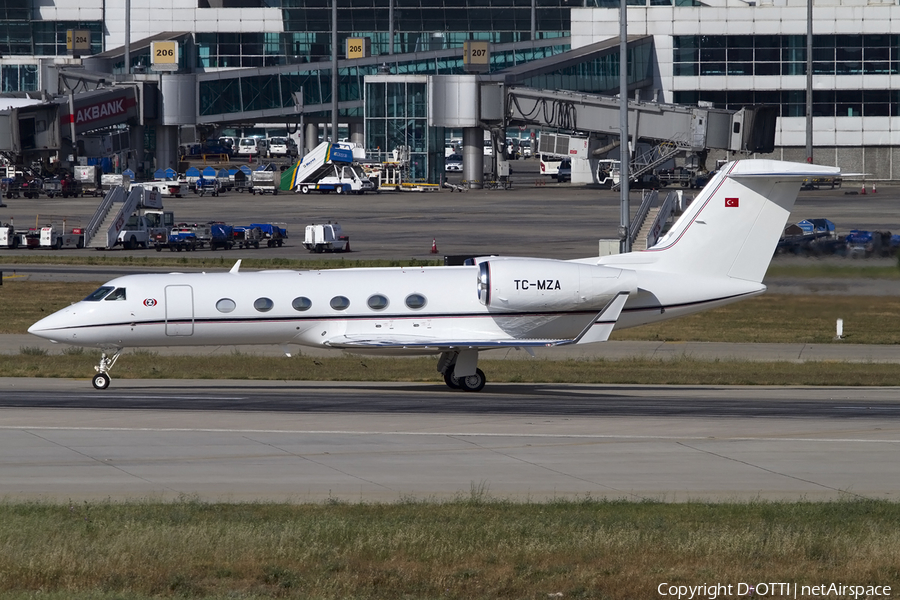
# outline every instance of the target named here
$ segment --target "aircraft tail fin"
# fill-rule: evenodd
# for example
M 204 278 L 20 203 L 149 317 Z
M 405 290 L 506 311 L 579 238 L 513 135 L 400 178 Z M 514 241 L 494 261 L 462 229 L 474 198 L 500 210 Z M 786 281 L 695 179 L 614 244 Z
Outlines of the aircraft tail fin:
M 728 277 L 757 282 L 762 281 L 800 189 L 803 179 L 811 177 L 831 177 L 840 175 L 840 168 L 769 160 L 739 160 L 727 164 L 716 174 L 664 237 L 646 251 L 602 257 L 599 263 L 627 268 L 647 269 L 714 277 Z

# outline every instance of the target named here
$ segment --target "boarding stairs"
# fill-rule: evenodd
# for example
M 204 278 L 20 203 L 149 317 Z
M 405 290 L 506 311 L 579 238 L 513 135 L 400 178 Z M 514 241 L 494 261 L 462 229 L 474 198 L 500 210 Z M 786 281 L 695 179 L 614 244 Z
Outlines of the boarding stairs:
M 629 230 L 631 251 L 642 251 L 654 246 L 662 235 L 668 221 L 675 214 L 681 200 L 680 191 L 670 191 L 660 204 L 657 190 L 652 190 L 644 193 L 640 207 L 631 222 Z
M 689 150 L 689 147 L 681 144 L 674 140 L 669 140 L 660 143 L 634 158 L 629 165 L 629 179 L 633 181 L 639 180 L 641 176 L 661 166 L 679 154 Z M 621 186 L 621 179 L 620 182 L 613 185 L 612 190 L 619 190 Z
M 108 191 L 85 231 L 85 247 L 100 249 L 108 249 L 114 247 L 119 234 L 125 226 L 129 217 L 137 210 L 143 198 L 144 188 L 135 186 L 128 194 L 121 186 L 115 186 Z

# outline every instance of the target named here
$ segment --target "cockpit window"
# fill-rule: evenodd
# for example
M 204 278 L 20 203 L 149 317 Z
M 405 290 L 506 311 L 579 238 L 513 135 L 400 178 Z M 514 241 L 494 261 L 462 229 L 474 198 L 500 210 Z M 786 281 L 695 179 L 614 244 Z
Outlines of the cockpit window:
M 116 288 L 110 295 L 105 298 L 106 301 L 115 301 L 122 300 L 122 301 L 126 300 L 126 288 Z
M 108 293 L 115 288 L 108 286 L 104 286 L 99 288 L 84 299 L 84 301 L 99 301 L 103 299 Z

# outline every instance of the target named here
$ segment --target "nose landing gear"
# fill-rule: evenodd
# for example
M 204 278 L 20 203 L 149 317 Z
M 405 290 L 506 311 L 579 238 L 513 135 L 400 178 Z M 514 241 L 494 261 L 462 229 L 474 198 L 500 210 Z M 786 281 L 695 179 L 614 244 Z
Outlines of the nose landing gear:
M 97 373 L 92 380 L 93 387 L 98 390 L 103 390 L 108 388 L 111 382 L 111 378 L 108 374 L 122 352 L 122 348 L 116 348 L 112 357 L 108 357 L 106 352 L 101 353 L 100 364 L 94 367 Z

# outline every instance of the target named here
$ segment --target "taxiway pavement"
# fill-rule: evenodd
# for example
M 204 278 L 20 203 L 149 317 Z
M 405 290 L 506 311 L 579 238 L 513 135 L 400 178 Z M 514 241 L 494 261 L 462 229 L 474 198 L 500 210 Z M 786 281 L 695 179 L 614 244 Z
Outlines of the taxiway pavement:
M 0 378 L 0 497 L 10 500 L 37 499 L 58 502 L 88 500 L 167 500 L 187 497 L 210 501 L 362 501 L 439 500 L 479 494 L 498 498 L 539 501 L 560 497 L 685 500 L 809 500 L 860 497 L 895 499 L 900 493 L 900 401 L 892 388 L 825 388 L 499 384 L 477 395 L 446 390 L 442 385 L 354 383 L 118 380 L 114 388 L 97 393 L 84 380 Z

